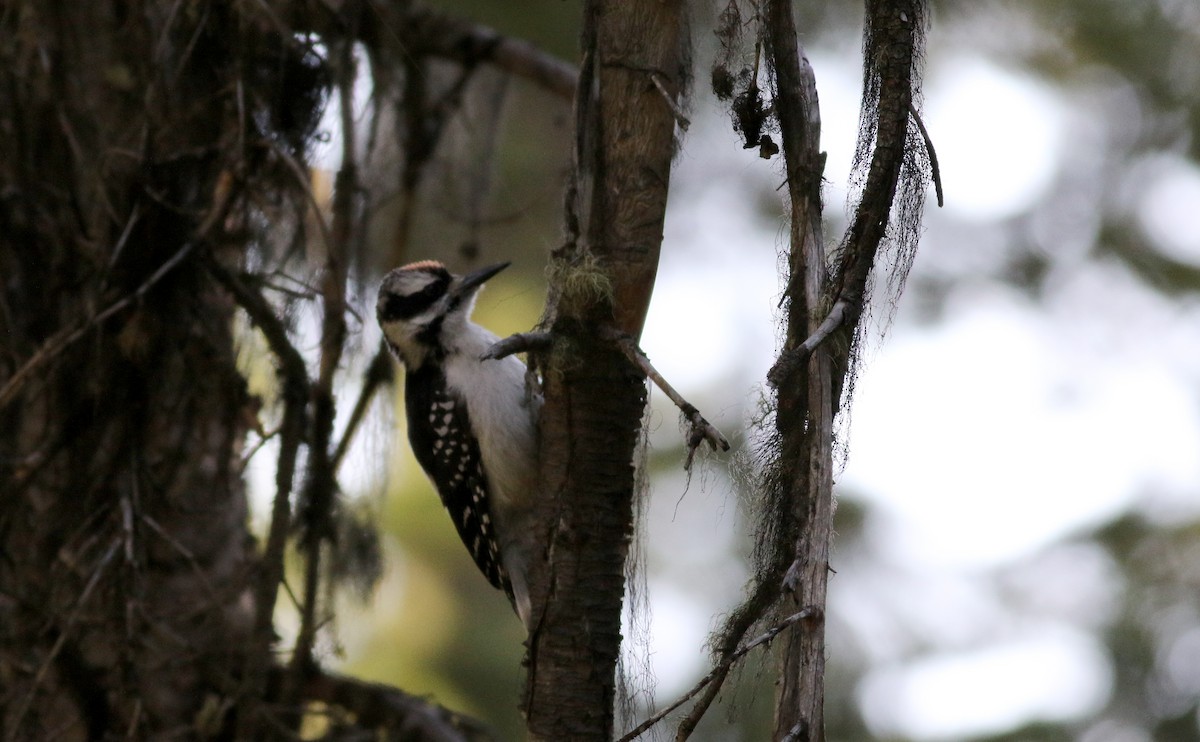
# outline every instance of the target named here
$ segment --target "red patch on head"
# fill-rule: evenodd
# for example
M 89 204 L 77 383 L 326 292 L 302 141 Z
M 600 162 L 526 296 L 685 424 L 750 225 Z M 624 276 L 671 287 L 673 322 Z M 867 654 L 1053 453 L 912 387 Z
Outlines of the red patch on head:
M 400 267 L 399 270 L 426 270 L 430 271 L 445 270 L 444 266 L 441 262 L 434 260 L 422 260 L 405 265 Z

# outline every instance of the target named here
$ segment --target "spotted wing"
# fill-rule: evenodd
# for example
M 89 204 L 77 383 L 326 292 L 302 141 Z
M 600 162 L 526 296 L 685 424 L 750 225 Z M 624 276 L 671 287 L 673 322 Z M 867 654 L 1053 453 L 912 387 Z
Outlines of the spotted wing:
M 501 561 L 487 496 L 488 484 L 477 440 L 472 436 L 466 404 L 449 393 L 441 371 L 428 364 L 406 376 L 406 406 L 410 444 L 419 463 L 432 481 L 464 544 L 472 555 L 477 565 L 493 586 L 511 595 L 511 587 Z

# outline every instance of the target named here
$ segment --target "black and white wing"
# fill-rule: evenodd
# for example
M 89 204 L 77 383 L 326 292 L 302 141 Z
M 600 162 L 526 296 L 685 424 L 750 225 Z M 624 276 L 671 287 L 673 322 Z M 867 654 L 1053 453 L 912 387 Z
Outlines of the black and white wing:
M 512 590 L 501 560 L 488 500 L 488 481 L 483 465 L 478 442 L 471 433 L 470 421 L 465 403 L 448 392 L 442 371 L 431 363 L 406 374 L 405 395 L 409 440 L 417 460 L 432 481 L 463 542 L 490 583 L 512 598 Z

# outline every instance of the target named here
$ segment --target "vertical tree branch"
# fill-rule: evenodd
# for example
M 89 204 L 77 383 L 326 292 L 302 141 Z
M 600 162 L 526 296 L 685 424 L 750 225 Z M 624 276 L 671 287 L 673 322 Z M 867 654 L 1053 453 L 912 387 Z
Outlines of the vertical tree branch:
M 792 212 L 786 348 L 770 377 L 778 391 L 777 426 L 782 447 L 774 482 L 790 483 L 789 512 L 795 535 L 795 555 L 783 581 L 798 606 L 820 609 L 819 619 L 786 631 L 778 689 L 774 739 L 823 740 L 824 611 L 832 524 L 832 422 L 852 365 L 854 341 L 880 245 L 886 237 L 907 148 L 914 73 L 924 17 L 922 0 L 867 0 L 864 52 L 863 118 L 860 131 L 859 157 L 870 155 L 862 196 L 844 241 L 833 281 L 826 283 L 826 260 L 820 232 L 819 117 L 813 73 L 799 50 L 789 3 L 773 0 L 768 3 L 768 37 L 776 81 L 775 102 L 782 135 Z M 911 260 L 911 244 L 895 269 L 902 276 Z M 919 218 L 919 205 L 907 218 Z
M 310 385 L 303 357 L 291 342 L 286 329 L 267 300 L 258 292 L 246 286 L 244 282 L 213 261 L 207 266 L 214 277 L 246 312 L 253 324 L 260 329 L 276 358 L 281 390 L 283 416 L 279 431 L 280 451 L 276 465 L 276 491 L 273 499 L 267 537 L 254 594 L 255 610 L 253 630 L 244 665 L 240 697 L 243 705 L 238 718 L 238 738 L 249 739 L 260 736 L 262 703 L 266 690 L 268 672 L 273 662 L 272 649 L 274 642 L 274 608 L 280 584 L 283 578 L 285 550 L 291 523 L 291 497 L 298 455 L 308 422 L 307 407 Z
M 794 384 L 785 384 L 778 388 L 776 425 L 781 439 L 779 486 L 787 486 L 786 498 L 790 529 L 795 535 L 796 561 L 800 568 L 791 587 L 794 605 L 780 607 L 782 613 L 793 613 L 797 607 L 812 611 L 813 618 L 784 630 L 777 695 L 774 739 L 824 740 L 824 613 L 830 541 L 832 536 L 832 424 L 836 399 L 832 393 L 830 355 L 818 349 Z M 785 0 L 768 0 L 766 39 L 775 75 L 775 106 L 780 125 L 791 215 L 790 230 L 787 335 L 790 345 L 815 331 L 822 318 L 826 289 L 826 259 L 821 222 L 822 206 L 820 192 L 823 162 L 819 151 L 820 117 L 814 73 L 799 49 L 790 3 Z
M 292 660 L 293 676 L 283 695 L 284 703 L 293 702 L 304 675 L 312 666 L 312 650 L 318 623 L 316 612 L 319 599 L 322 549 L 330 544 L 336 532 L 334 508 L 337 491 L 336 471 L 332 460 L 335 450 L 333 432 L 336 410 L 333 384 L 346 342 L 346 288 L 357 184 L 355 123 L 353 113 L 353 88 L 356 75 L 352 42 L 347 40 L 340 43 L 335 68 L 340 103 L 343 159 L 335 181 L 332 225 L 320 279 L 323 308 L 321 343 L 317 377 L 313 385 L 313 426 L 301 523 L 303 529 L 302 544 L 306 558 L 303 602 L 301 608 L 301 623 Z
M 584 61 L 577 101 L 577 172 L 568 197 L 568 243 L 553 255 L 551 298 L 546 312 L 556 341 L 546 361 L 541 432 L 541 521 L 546 529 L 549 554 L 532 587 L 535 610 L 541 606 L 541 620 L 529 639 L 529 673 L 524 704 L 531 737 L 538 740 L 611 740 L 616 668 L 620 645 L 620 615 L 624 589 L 624 561 L 632 531 L 633 461 L 645 399 L 645 381 L 614 342 L 602 340 L 600 329 L 610 325 L 633 339 L 640 335 L 657 271 L 675 130 L 675 116 L 659 85 L 671 96 L 681 97 L 685 87 L 682 0 L 649 3 L 590 1 L 585 8 Z

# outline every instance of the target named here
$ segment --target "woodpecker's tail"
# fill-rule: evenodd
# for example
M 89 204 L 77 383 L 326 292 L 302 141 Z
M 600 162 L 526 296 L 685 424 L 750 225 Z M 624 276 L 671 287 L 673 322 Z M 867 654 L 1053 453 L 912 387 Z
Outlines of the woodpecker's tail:
M 528 572 L 526 560 L 523 554 L 513 544 L 502 550 L 502 558 L 504 566 L 505 580 L 505 591 L 527 632 L 532 631 L 532 608 L 527 578 Z

